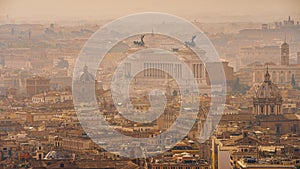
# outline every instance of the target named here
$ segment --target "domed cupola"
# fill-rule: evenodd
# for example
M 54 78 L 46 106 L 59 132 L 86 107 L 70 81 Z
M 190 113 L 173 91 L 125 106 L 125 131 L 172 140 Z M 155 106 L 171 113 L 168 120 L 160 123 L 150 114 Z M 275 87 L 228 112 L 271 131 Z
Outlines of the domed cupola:
M 271 77 L 268 71 L 268 67 L 267 70 L 264 76 L 265 78 L 264 82 L 259 86 L 258 87 L 258 88 L 256 92 L 256 97 L 259 98 L 273 98 L 280 97 L 281 99 L 281 95 L 279 90 L 277 86 L 278 85 L 276 85 L 271 81 Z
M 254 103 L 253 110 L 254 114 L 259 115 L 270 115 L 272 114 L 277 115 L 282 114 L 282 97 L 279 88 L 271 81 L 271 77 L 269 73 L 267 68 L 266 72 L 264 78 L 265 76 L 264 82 L 259 86 L 253 99 L 253 105 Z
M 54 149 L 52 151 L 48 152 L 44 158 L 44 160 L 68 160 L 72 159 L 72 157 L 70 153 L 64 150 L 63 151 L 62 144 L 63 141 L 61 137 L 56 136 L 54 139 Z
M 94 76 L 90 73 L 88 71 L 88 67 L 89 66 L 85 65 L 82 72 L 81 73 L 79 79 L 81 82 L 94 82 L 95 80 Z

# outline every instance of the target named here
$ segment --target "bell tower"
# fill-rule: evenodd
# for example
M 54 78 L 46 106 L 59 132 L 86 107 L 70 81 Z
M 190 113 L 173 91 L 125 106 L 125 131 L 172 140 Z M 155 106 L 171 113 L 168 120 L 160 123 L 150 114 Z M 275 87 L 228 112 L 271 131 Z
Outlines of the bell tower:
M 44 157 L 44 150 L 42 145 L 40 144 L 38 144 L 36 148 L 36 160 L 42 160 Z
M 286 44 L 286 39 L 285 41 L 281 46 L 281 65 L 289 65 L 289 46 L 287 42 Z
M 54 149 L 62 149 L 62 138 L 61 138 L 58 136 L 57 135 L 54 139 Z

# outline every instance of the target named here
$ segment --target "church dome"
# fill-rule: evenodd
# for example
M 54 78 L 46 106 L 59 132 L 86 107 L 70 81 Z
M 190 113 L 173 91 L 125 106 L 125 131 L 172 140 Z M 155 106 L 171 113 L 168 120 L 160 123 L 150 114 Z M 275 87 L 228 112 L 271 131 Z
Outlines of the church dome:
M 63 150 L 54 150 L 52 151 L 51 151 L 46 155 L 44 159 L 47 160 L 61 160 L 68 159 L 72 159 L 71 155 L 67 152 Z
M 94 82 L 95 81 L 94 77 L 90 72 L 89 74 L 87 65 L 85 65 L 82 72 L 81 73 L 79 79 L 81 82 Z
M 265 80 L 262 84 L 258 86 L 258 88 L 256 92 L 256 98 L 281 98 L 281 96 L 279 88 L 273 83 L 272 82 L 270 79 L 270 75 L 268 71 L 268 68 L 265 75 Z

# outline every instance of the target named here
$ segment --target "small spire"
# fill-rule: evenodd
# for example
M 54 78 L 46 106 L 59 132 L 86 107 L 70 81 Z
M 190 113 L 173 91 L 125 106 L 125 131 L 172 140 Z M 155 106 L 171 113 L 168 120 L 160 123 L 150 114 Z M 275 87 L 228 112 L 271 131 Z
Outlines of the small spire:
M 85 63 L 84 69 L 83 67 L 83 72 L 87 72 L 88 71 L 88 67 Z
M 265 77 L 265 82 L 270 82 L 270 75 L 268 71 L 268 67 L 267 65 Z

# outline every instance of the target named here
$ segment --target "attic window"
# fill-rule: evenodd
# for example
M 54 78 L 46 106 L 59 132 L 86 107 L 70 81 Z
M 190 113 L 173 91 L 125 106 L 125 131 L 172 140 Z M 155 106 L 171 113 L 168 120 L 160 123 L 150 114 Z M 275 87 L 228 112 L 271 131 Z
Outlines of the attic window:
M 61 163 L 60 166 L 60 168 L 64 168 L 64 163 Z

